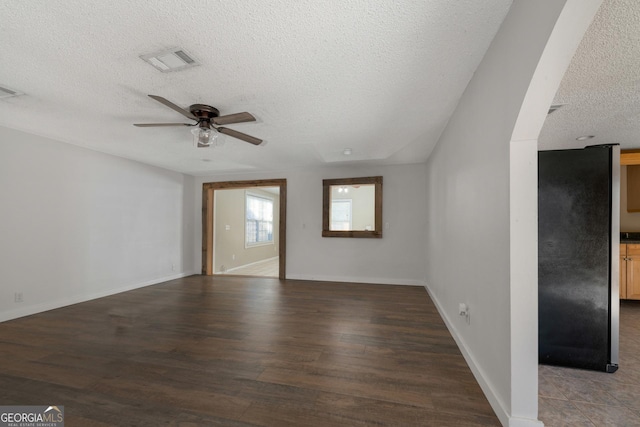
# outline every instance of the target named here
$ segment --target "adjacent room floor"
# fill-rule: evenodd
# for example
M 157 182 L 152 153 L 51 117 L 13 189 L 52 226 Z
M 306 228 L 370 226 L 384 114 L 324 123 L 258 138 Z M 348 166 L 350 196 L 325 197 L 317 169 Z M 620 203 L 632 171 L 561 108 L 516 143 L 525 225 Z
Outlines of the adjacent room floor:
M 499 422 L 423 287 L 310 282 L 230 276 L 192 276 L 0 324 L 0 401 L 4 405 L 64 405 L 67 426 L 148 425 L 202 426 L 207 425 L 242 426 L 500 426 Z
M 234 269 L 225 273 L 221 273 L 219 274 L 234 275 L 254 276 L 279 278 L 279 257 L 272 258 Z
M 612 374 L 582 370 L 539 365 L 539 418 L 547 427 L 564 426 L 640 426 L 640 301 L 622 301 L 620 317 L 620 353 L 619 370 Z

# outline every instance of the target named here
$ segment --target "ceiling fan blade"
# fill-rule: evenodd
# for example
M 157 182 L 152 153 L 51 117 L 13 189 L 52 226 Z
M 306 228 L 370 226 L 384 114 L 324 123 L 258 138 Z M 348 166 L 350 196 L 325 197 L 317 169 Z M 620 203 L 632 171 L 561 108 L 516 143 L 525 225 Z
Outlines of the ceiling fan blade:
M 237 138 L 255 145 L 259 145 L 263 142 L 262 140 L 235 130 L 230 129 L 222 127 L 218 127 L 217 130 L 221 133 Z
M 193 126 L 192 124 L 180 123 L 145 123 L 143 124 L 134 124 L 134 126 L 139 127 L 156 127 L 175 126 Z
M 224 125 L 238 123 L 256 121 L 254 116 L 247 112 L 243 112 L 241 113 L 237 113 L 213 118 L 213 122 L 217 125 Z
M 147 95 L 151 98 L 176 111 L 188 118 L 195 120 L 199 120 L 190 112 L 182 108 L 168 100 L 162 97 L 154 95 Z

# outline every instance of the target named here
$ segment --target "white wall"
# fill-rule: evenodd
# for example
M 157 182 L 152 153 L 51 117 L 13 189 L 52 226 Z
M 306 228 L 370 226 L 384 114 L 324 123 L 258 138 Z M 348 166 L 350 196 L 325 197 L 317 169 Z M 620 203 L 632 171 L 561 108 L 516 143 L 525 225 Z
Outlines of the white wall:
M 287 244 L 286 277 L 292 279 L 319 280 L 418 285 L 424 285 L 425 219 L 425 205 L 424 188 L 425 176 L 424 165 L 404 165 L 400 166 L 360 167 L 348 166 L 286 171 L 270 174 L 244 174 L 196 178 L 195 191 L 200 195 L 202 191 L 202 183 L 210 182 L 287 178 Z M 322 179 L 359 177 L 383 175 L 383 223 L 389 223 L 389 228 L 383 228 L 383 239 L 337 238 L 322 237 Z M 196 197 L 195 207 L 196 223 L 194 250 L 201 251 L 201 197 Z M 200 269 L 200 259 L 191 268 Z
M 176 173 L 10 129 L 0 127 L 0 267 L 0 321 L 38 312 L 162 281 L 192 272 L 195 252 L 193 243 L 194 203 L 193 178 Z M 15 291 L 23 293 L 24 303 L 14 303 Z
M 536 142 L 547 109 L 572 56 L 600 1 L 515 0 L 510 11 L 463 96 L 454 114 L 427 163 L 427 288 L 499 418 L 505 426 L 541 426 L 537 419 L 537 229 Z M 458 316 L 458 305 L 462 301 L 470 306 L 470 319 Z

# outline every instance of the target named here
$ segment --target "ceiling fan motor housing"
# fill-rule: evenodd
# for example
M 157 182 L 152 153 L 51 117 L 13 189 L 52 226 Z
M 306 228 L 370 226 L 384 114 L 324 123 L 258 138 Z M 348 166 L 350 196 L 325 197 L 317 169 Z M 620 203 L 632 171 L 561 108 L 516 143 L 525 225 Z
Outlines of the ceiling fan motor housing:
M 194 104 L 189 107 L 189 111 L 198 119 L 198 125 L 200 128 L 204 128 L 211 129 L 211 120 L 214 118 L 219 116 L 219 110 L 214 107 L 208 105 L 202 104 Z
M 214 107 L 208 105 L 202 104 L 194 104 L 189 107 L 189 111 L 195 116 L 199 119 L 211 119 L 219 116 L 219 110 Z

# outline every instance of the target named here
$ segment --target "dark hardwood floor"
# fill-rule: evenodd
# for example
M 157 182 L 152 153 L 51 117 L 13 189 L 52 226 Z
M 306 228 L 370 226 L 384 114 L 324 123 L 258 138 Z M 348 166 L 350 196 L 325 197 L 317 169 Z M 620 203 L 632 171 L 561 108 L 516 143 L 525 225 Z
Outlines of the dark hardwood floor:
M 192 276 L 7 322 L 0 323 L 0 405 L 65 405 L 66 426 L 208 426 L 458 426 L 500 425 L 424 288 L 416 287 L 311 282 L 225 276 Z

